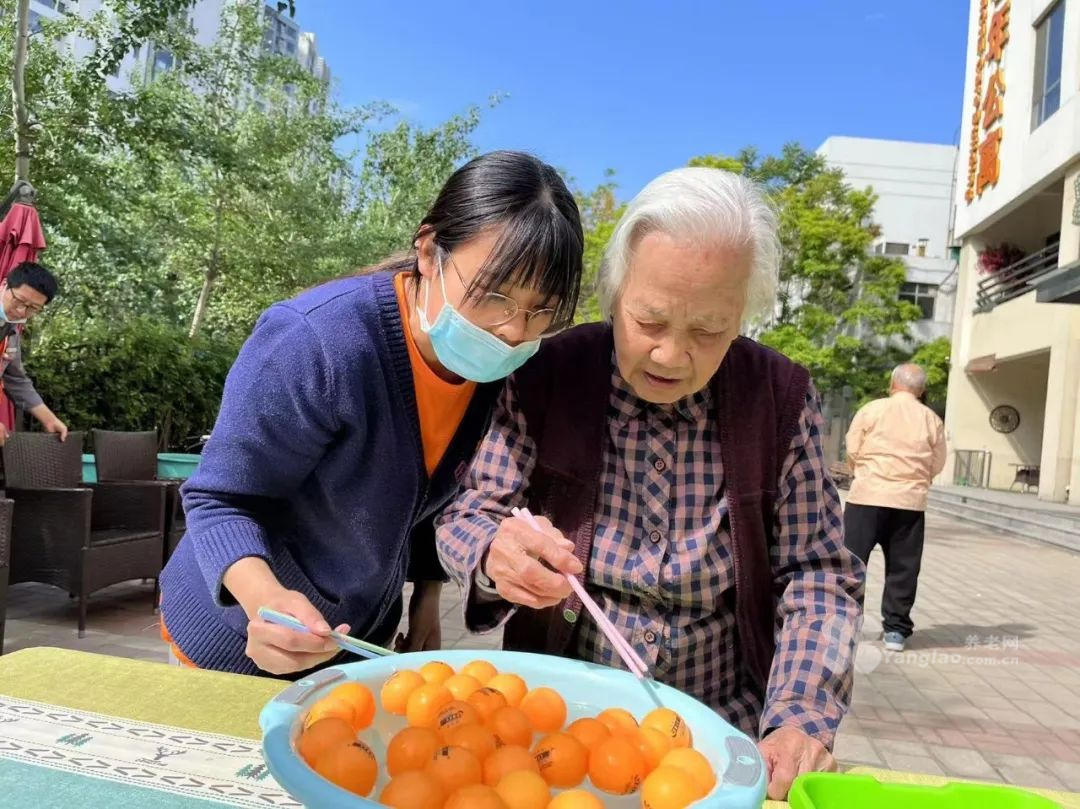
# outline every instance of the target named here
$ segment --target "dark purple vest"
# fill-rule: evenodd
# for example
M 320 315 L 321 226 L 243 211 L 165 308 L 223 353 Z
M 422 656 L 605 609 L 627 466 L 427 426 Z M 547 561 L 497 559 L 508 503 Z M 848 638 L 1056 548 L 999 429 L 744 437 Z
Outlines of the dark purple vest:
M 763 696 L 775 650 L 778 596 L 770 562 L 770 547 L 775 541 L 774 509 L 780 473 L 799 423 L 810 379 L 808 372 L 780 354 L 744 337 L 735 340 L 712 382 L 719 423 L 724 485 L 729 507 L 735 575 L 734 609 L 737 621 L 737 645 L 742 687 L 749 687 Z M 530 510 L 545 516 L 576 545 L 575 554 L 587 568 L 591 554 L 605 442 L 608 438 L 607 419 L 611 388 L 613 337 L 608 324 L 587 324 L 547 341 L 539 354 L 516 374 L 518 401 L 527 421 L 527 432 L 538 448 L 538 459 L 526 492 Z M 505 628 L 505 648 L 572 656 L 582 603 L 573 595 L 557 607 L 544 610 L 520 609 Z

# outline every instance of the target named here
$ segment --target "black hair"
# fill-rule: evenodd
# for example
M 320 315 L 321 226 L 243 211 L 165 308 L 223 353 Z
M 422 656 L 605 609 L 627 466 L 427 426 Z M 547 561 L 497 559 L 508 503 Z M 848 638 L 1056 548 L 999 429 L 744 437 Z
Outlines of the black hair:
M 451 175 L 417 229 L 416 238 L 431 230 L 436 247 L 448 251 L 496 227 L 501 230 L 496 244 L 467 294 L 477 298 L 507 285 L 535 288 L 546 301 L 555 301 L 555 322 L 570 322 L 576 309 L 583 266 L 584 237 L 578 207 L 564 181 L 553 167 L 526 153 L 511 151 L 495 151 L 475 157 Z M 419 269 L 413 269 L 418 281 Z
M 38 263 L 26 261 L 19 264 L 13 269 L 7 277 L 6 282 L 9 289 L 15 289 L 25 285 L 34 289 L 46 298 L 46 303 L 50 303 L 58 293 L 59 287 L 57 279 L 46 267 Z

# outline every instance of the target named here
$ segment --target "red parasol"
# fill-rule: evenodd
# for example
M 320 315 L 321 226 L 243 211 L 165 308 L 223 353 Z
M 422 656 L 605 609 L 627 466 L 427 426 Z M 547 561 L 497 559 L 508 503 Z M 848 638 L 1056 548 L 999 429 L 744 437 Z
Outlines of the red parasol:
M 5 280 L 15 266 L 26 261 L 36 261 L 39 251 L 44 250 L 46 245 L 38 214 L 34 206 L 23 203 L 14 203 L 0 224 L 0 281 Z M 14 405 L 7 397 L 0 394 L 0 421 L 10 432 L 14 427 Z

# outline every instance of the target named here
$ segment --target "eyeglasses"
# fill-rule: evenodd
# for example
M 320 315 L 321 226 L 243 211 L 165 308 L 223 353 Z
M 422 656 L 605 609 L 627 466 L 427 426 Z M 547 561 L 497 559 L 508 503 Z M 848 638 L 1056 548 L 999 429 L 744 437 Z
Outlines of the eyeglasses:
M 44 307 L 35 303 L 28 301 L 21 297 L 12 289 L 8 286 L 8 290 L 16 305 L 28 314 L 38 315 L 43 311 Z
M 492 329 L 510 322 L 523 311 L 526 317 L 525 336 L 527 340 L 533 340 L 551 337 L 565 330 L 571 324 L 567 320 L 556 320 L 556 310 L 551 308 L 532 310 L 522 308 L 514 299 L 496 292 L 489 292 L 469 303 L 473 321 L 482 328 Z M 464 289 L 469 290 L 471 285 L 466 282 L 450 253 L 444 250 L 443 254 L 451 265 Z

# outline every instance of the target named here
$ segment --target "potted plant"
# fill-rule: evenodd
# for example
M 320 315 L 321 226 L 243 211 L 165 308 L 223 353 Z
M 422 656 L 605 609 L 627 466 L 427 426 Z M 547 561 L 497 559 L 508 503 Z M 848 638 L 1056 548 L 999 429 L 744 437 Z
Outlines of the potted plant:
M 978 269 L 981 274 L 992 274 L 1019 261 L 1025 257 L 1025 252 L 1015 245 L 1006 243 L 995 246 L 988 246 L 978 254 Z

